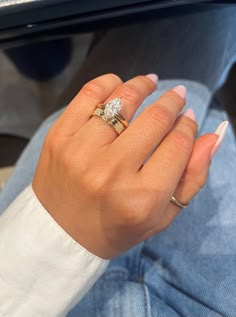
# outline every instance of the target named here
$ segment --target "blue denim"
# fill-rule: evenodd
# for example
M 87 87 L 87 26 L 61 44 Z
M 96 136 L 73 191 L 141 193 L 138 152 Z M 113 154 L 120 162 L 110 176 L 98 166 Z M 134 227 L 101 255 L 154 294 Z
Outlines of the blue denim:
M 236 146 L 235 137 L 231 126 L 229 126 L 224 142 L 213 160 L 207 184 L 198 195 L 194 198 L 189 207 L 182 211 L 171 226 L 163 232 L 147 240 L 111 261 L 106 271 L 82 300 L 67 316 L 71 317 L 81 316 L 86 317 L 123 317 L 140 317 L 144 316 L 173 317 L 178 316 L 191 317 L 236 316 L 236 167 Z M 158 90 L 150 96 L 146 100 L 138 110 L 135 116 L 167 89 L 178 84 L 185 84 L 188 90 L 187 101 L 187 107 L 194 109 L 198 121 L 200 134 L 214 131 L 221 121 L 228 119 L 224 111 L 212 97 L 208 89 L 195 82 L 180 80 L 160 81 Z M 48 129 L 61 112 L 57 112 L 45 121 L 25 150 L 18 162 L 14 173 L 0 196 L 0 214 L 4 210 L 23 188 L 31 182 L 43 141 Z

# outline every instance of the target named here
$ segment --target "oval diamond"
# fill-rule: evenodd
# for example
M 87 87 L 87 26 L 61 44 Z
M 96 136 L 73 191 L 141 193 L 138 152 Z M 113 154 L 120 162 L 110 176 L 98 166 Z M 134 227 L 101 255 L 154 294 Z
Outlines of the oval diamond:
M 105 105 L 104 114 L 105 119 L 110 119 L 116 115 L 121 109 L 122 105 L 121 98 L 115 98 L 110 101 Z

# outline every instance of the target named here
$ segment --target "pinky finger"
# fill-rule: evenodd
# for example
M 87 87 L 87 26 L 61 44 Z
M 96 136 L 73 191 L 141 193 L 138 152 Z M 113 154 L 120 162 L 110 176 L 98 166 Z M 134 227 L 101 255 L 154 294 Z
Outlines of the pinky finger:
M 212 159 L 214 155 L 220 146 L 222 142 L 228 125 L 228 121 L 223 121 L 218 127 L 214 133 L 206 134 L 198 138 L 195 142 L 191 156 L 191 157 L 173 196 L 184 205 L 191 201 L 196 194 L 203 188 L 207 181 L 209 171 Z M 158 224 L 159 229 L 158 231 L 162 230 L 169 226 L 179 212 L 180 212 L 181 208 L 170 202 L 168 206 L 160 220 L 160 223 Z M 162 228 L 159 227 L 161 225 Z

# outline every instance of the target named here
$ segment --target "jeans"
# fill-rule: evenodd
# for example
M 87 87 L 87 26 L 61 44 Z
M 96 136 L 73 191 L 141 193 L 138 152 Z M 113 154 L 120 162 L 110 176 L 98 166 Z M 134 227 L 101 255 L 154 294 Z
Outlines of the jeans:
M 196 7 L 185 7 L 181 6 L 177 9 L 171 10 L 159 11 L 151 18 L 144 21 L 135 20 L 136 24 L 135 23 L 123 26 L 118 28 L 108 29 L 99 41 L 95 44 L 83 66 L 70 88 L 72 95 L 76 94 L 79 88 L 89 80 L 104 73 L 113 72 L 119 75 L 124 81 L 136 75 L 152 73 L 157 73 L 160 79 L 172 79 L 183 78 L 193 80 L 201 83 L 214 92 L 223 84 L 231 67 L 236 60 L 236 42 L 235 38 L 236 20 L 236 4 L 232 5 L 211 5 L 203 4 Z M 71 96 L 64 98 L 65 103 L 70 100 Z
M 73 308 L 67 317 L 109 317 L 176 317 L 211 317 L 221 316 L 236 317 L 236 167 L 236 145 L 234 133 L 230 125 L 223 143 L 212 162 L 207 184 L 186 209 L 182 210 L 173 223 L 167 230 L 149 239 L 112 260 L 106 271 L 81 301 Z M 76 82 L 75 92 L 86 81 L 95 76 L 108 71 L 116 72 L 126 79 L 136 73 L 146 73 L 156 71 L 161 77 L 194 79 L 202 84 L 187 80 L 168 80 L 160 81 L 158 90 L 149 97 L 138 110 L 136 115 L 168 88 L 181 84 L 186 85 L 188 90 L 187 99 L 187 107 L 191 107 L 195 112 L 199 126 L 199 134 L 213 132 L 221 121 L 229 118 L 212 94 L 223 82 L 230 66 L 235 60 L 235 41 L 233 41 L 235 21 L 233 14 L 235 7 L 228 9 L 199 12 L 170 19 L 169 18 L 136 27 L 124 27 L 123 31 L 116 30 L 108 32 L 100 42 L 95 46 L 81 72 L 81 83 Z M 42 144 L 48 129 L 60 113 L 59 111 L 47 119 L 37 132 L 19 160 L 14 173 L 0 196 L 0 213 L 4 211 L 13 199 L 31 182 Z M 157 48 L 150 50 L 151 43 L 159 43 Z M 130 54 L 132 46 L 136 54 L 136 59 Z M 96 63 L 103 58 L 105 62 Z M 148 31 L 150 36 L 146 40 Z M 125 42 L 124 47 L 119 45 Z M 147 50 L 143 50 L 146 44 Z
M 197 317 L 220 316 L 236 316 L 236 196 L 236 144 L 233 132 L 230 126 L 222 146 L 213 160 L 207 184 L 201 192 L 194 198 L 189 207 L 182 211 L 171 226 L 163 232 L 149 239 L 120 256 L 112 260 L 105 273 L 97 282 L 82 300 L 67 316 L 71 317 L 80 316 L 86 317 L 129 316 L 141 317 L 156 316 L 164 317 L 185 316 Z M 181 80 L 175 81 L 160 81 L 158 90 L 149 97 L 138 110 L 136 115 L 168 88 L 172 87 L 179 83 L 186 85 L 188 90 L 187 101 L 187 107 L 194 109 L 198 121 L 200 134 L 214 131 L 218 124 L 223 120 L 227 119 L 227 115 L 215 100 L 211 100 L 211 94 L 208 89 L 197 83 Z M 14 173 L 0 196 L 0 212 L 4 210 L 21 190 L 31 182 L 45 134 L 60 112 L 49 117 L 35 135 L 19 160 Z

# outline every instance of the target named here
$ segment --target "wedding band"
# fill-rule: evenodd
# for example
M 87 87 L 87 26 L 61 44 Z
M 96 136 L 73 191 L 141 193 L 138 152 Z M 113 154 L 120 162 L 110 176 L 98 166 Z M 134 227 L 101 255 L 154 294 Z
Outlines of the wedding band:
M 94 115 L 101 117 L 104 121 L 114 128 L 114 129 L 118 134 L 119 136 L 126 128 L 116 117 L 116 116 L 111 119 L 112 120 L 107 121 L 105 117 L 104 116 L 103 112 L 100 112 L 95 110 L 93 114 Z
M 128 127 L 128 123 L 123 116 L 119 113 L 118 112 L 115 116 L 125 127 L 126 129 Z
M 118 134 L 119 135 L 128 127 L 128 123 L 125 119 L 118 111 L 120 111 L 121 107 L 122 107 L 121 98 L 115 98 L 110 101 L 106 104 L 100 104 L 98 105 L 93 113 L 93 115 L 101 117 L 104 121 L 114 128 L 114 129 Z
M 188 204 L 190 203 L 184 204 L 180 202 L 173 196 L 172 196 L 170 201 L 177 206 L 181 208 L 186 208 L 190 205 Z

